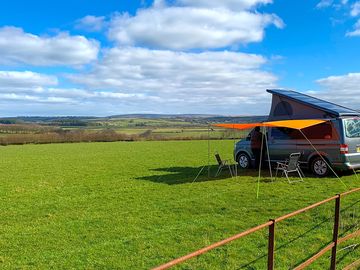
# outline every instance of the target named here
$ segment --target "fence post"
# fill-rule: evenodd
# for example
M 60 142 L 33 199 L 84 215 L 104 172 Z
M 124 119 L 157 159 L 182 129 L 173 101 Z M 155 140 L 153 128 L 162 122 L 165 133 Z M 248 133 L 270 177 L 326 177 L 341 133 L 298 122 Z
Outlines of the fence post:
M 339 231 L 340 215 L 340 198 L 341 198 L 340 194 L 337 194 L 337 197 L 335 201 L 335 212 L 334 219 L 333 236 L 333 240 L 334 246 L 332 249 L 331 260 L 331 264 L 330 268 L 331 270 L 335 270 L 336 268 L 336 261 L 337 249 L 338 235 Z
M 274 268 L 274 259 L 275 241 L 275 220 L 271 219 L 272 224 L 269 226 L 268 245 L 268 270 L 273 270 Z

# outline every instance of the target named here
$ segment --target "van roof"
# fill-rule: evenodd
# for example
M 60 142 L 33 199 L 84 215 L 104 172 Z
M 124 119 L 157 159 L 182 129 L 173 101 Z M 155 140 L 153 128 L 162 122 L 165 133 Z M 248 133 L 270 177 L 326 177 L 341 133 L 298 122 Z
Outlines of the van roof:
M 286 98 L 303 104 L 329 113 L 337 117 L 344 116 L 360 116 L 360 112 L 340 105 L 323 100 L 304 94 L 294 91 L 290 90 L 274 89 L 267 89 L 267 92 L 271 93 L 271 94 Z

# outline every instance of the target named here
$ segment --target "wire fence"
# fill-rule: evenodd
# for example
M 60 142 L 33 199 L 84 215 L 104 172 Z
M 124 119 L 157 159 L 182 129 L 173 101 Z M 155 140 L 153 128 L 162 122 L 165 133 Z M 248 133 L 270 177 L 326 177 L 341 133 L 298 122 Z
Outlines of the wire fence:
M 276 228 L 279 223 L 305 212 L 319 207 L 333 201 L 335 202 L 334 209 L 332 215 L 333 222 L 332 237 L 330 243 L 307 259 L 293 268 L 297 270 L 304 269 L 316 261 L 328 252 L 331 252 L 330 261 L 330 269 L 336 269 L 337 263 L 337 255 L 339 250 L 338 246 L 343 243 L 355 238 L 360 237 L 360 232 L 359 213 L 356 212 L 355 208 L 347 207 L 341 211 L 341 202 L 344 197 L 354 193 L 360 192 L 360 187 L 329 198 L 288 214 L 275 219 L 272 219 L 267 222 L 252 228 L 228 238 L 171 261 L 157 267 L 153 268 L 153 270 L 164 270 L 180 264 L 192 258 L 193 258 L 217 248 L 266 228 L 268 229 L 267 263 L 267 269 L 273 270 L 275 265 L 275 250 Z M 345 269 L 359 269 L 360 265 L 360 260 L 358 260 L 345 267 Z M 344 222 L 340 222 L 341 213 L 344 217 Z M 339 235 L 345 235 L 340 238 Z

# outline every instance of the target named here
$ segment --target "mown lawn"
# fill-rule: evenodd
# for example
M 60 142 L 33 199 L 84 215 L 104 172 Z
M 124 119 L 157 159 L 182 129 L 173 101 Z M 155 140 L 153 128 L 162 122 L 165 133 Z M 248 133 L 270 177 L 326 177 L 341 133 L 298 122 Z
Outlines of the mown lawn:
M 180 141 L 176 142 L 133 142 L 33 145 L 0 147 L 0 269 L 147 269 L 274 218 L 360 185 L 355 175 L 342 176 L 347 188 L 337 179 L 332 177 L 324 179 L 308 178 L 303 183 L 289 184 L 282 179 L 273 183 L 265 176 L 260 183 L 260 198 L 256 200 L 256 171 L 241 172 L 239 177 L 231 179 L 225 171 L 218 179 L 208 179 L 205 174 L 195 183 L 191 183 L 200 168 L 208 162 L 208 141 Z M 306 259 L 331 241 L 333 206 L 333 202 L 277 225 L 276 246 L 276 269 L 290 269 Z M 267 231 L 264 230 L 184 263 L 176 269 L 266 269 Z M 346 197 L 342 202 L 342 217 L 341 234 L 352 232 L 360 228 L 360 193 Z M 360 257 L 360 246 L 347 247 L 360 242 L 358 238 L 340 246 L 339 255 L 339 269 Z M 210 141 L 211 165 L 215 161 L 212 155 L 216 149 L 226 158 L 231 158 L 234 141 Z M 320 260 L 309 269 L 328 269 L 329 253 Z M 211 175 L 216 172 L 212 166 Z

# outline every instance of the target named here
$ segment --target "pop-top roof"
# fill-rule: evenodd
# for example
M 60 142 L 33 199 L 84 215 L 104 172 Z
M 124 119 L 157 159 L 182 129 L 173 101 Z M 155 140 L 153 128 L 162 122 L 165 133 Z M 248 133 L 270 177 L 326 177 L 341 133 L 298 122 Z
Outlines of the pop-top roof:
M 360 112 L 349 108 L 319 99 L 314 97 L 297 92 L 289 90 L 272 89 L 268 89 L 267 92 L 278 96 L 287 98 L 294 101 L 301 103 L 326 112 L 335 116 L 355 116 L 353 115 L 359 116 Z

